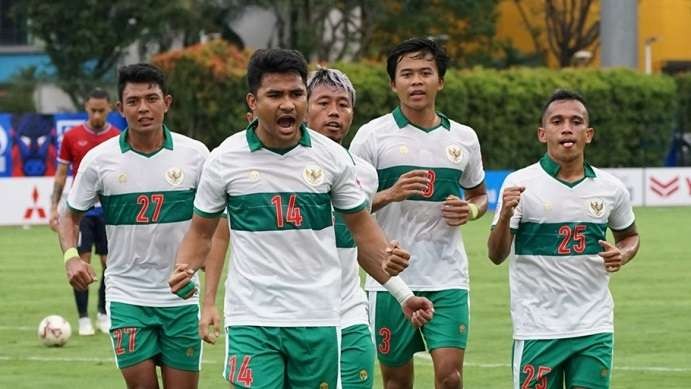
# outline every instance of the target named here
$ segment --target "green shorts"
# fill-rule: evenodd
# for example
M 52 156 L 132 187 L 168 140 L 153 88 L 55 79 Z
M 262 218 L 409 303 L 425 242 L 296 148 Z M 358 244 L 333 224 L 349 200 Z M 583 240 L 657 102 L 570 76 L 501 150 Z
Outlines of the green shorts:
M 226 358 L 223 375 L 225 379 L 237 388 L 270 389 L 287 387 L 295 388 L 335 389 L 338 381 L 339 363 L 339 330 L 335 327 L 270 327 L 248 326 L 232 326 L 226 328 Z
M 153 359 L 159 365 L 165 365 L 176 369 L 195 372 L 200 370 L 202 347 L 202 342 L 198 333 L 199 313 L 199 305 L 189 305 L 170 307 L 148 307 L 116 302 L 109 302 L 109 312 L 111 323 L 110 333 L 117 367 L 121 369 L 132 366 L 149 359 Z
M 469 319 L 469 310 L 468 291 L 463 289 L 451 289 L 439 291 L 415 291 L 415 295 L 428 298 L 433 304 L 435 310 L 433 319 L 421 329 L 414 328 L 404 315 L 400 305 L 388 292 L 369 292 L 370 306 L 370 312 L 374 314 L 374 324 L 378 359 L 384 365 L 396 367 L 408 363 L 416 352 L 427 350 L 431 351 L 440 348 L 452 348 L 465 349 L 468 335 Z
M 373 387 L 374 364 L 375 351 L 370 330 L 368 326 L 363 324 L 359 324 L 343 328 L 341 334 L 341 380 L 343 389 L 369 389 Z
M 604 389 L 609 388 L 611 372 L 613 348 L 613 335 L 609 333 L 597 334 L 573 338 L 542 340 L 514 340 L 514 344 L 512 360 L 514 386 L 522 388 L 533 388 L 556 389 L 578 387 L 582 387 L 590 389 Z

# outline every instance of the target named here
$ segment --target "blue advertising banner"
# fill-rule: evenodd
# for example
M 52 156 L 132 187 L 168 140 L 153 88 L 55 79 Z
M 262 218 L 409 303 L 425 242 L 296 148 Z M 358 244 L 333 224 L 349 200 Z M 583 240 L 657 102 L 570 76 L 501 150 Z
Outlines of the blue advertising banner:
M 35 113 L 18 114 L 0 113 L 0 177 L 19 177 L 54 176 L 57 165 L 57 156 L 60 143 L 65 132 L 71 128 L 84 122 L 87 118 L 87 113 L 74 113 L 41 114 Z M 127 126 L 123 117 L 117 112 L 110 112 L 107 121 L 121 130 Z
M 0 113 L 0 177 L 11 176 L 11 150 L 12 148 L 10 132 L 11 126 L 11 115 L 9 114 Z

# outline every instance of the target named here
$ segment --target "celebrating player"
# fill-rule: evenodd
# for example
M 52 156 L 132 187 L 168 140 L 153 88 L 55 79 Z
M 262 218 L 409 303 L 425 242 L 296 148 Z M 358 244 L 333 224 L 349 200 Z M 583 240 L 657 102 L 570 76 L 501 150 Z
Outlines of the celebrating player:
M 589 114 L 582 96 L 568 91 L 558 91 L 550 97 L 543 110 L 537 134 L 539 141 L 547 146 L 547 153 L 536 163 L 510 174 L 503 184 L 488 243 L 489 257 L 496 265 L 510 257 L 509 276 L 514 345 L 513 350 L 513 387 L 530 388 L 585 388 L 592 389 L 609 388 L 613 348 L 613 301 L 608 288 L 609 274 L 616 271 L 633 258 L 639 248 L 639 240 L 628 192 L 622 183 L 613 176 L 584 162 L 584 149 L 592 140 L 595 130 L 589 126 Z M 606 231 L 608 227 L 612 230 L 615 244 L 606 241 Z
M 336 387 L 338 379 L 340 306 L 341 296 L 341 264 L 337 254 L 331 207 L 341 212 L 358 245 L 360 264 L 378 280 L 390 288 L 414 323 L 420 326 L 432 317 L 432 306 L 428 300 L 414 296 L 401 280 L 389 277 L 381 268 L 390 245 L 367 211 L 365 195 L 357 184 L 352 160 L 340 145 L 305 127 L 307 65 L 302 55 L 292 50 L 270 49 L 255 51 L 248 65 L 248 104 L 256 119 L 246 129 L 231 136 L 212 152 L 205 166 L 195 200 L 195 216 L 178 252 L 178 265 L 170 280 L 171 289 L 176 293 L 188 284 L 191 275 L 204 262 L 219 215 L 227 208 L 231 231 L 231 259 L 226 286 L 225 316 L 227 351 L 224 375 L 234 387 L 271 388 L 285 387 Z

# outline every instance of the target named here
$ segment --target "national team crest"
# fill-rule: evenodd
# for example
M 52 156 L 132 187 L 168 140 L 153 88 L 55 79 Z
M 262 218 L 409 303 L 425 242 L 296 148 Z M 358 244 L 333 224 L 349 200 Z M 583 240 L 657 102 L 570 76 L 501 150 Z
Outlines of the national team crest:
M 409 148 L 405 145 L 401 145 L 399 148 L 399 152 L 401 155 L 405 155 L 409 153 Z
M 365 381 L 368 379 L 368 373 L 366 369 L 361 369 L 359 372 L 359 376 L 360 380 L 364 382 Z
M 589 214 L 594 217 L 600 218 L 604 215 L 606 210 L 606 206 L 604 200 L 600 199 L 594 199 L 586 201 L 587 210 Z
M 171 168 L 166 172 L 165 177 L 168 183 L 174 186 L 178 186 L 182 183 L 184 178 L 184 174 L 182 170 L 179 168 Z
M 322 382 L 319 387 L 319 389 L 329 389 L 329 387 L 328 383 L 324 382 Z
M 127 182 L 127 174 L 125 173 L 121 173 L 118 177 L 117 179 L 120 184 L 123 184 Z
M 314 165 L 309 165 L 304 169 L 303 173 L 303 177 L 308 184 L 312 186 L 318 186 L 323 182 L 324 178 L 324 173 L 322 169 L 318 166 Z
M 258 181 L 260 177 L 260 173 L 256 170 L 253 170 L 248 173 L 248 177 L 250 181 L 254 182 Z
M 446 155 L 449 160 L 453 163 L 458 164 L 461 162 L 462 156 L 462 149 L 460 146 L 456 145 L 449 145 L 446 149 Z

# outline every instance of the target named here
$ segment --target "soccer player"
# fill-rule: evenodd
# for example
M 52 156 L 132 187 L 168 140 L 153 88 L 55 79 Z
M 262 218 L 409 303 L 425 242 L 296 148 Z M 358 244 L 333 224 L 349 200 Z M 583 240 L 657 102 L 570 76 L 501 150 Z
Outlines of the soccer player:
M 343 389 L 372 388 L 375 350 L 368 324 L 367 305 L 366 295 L 360 286 L 359 268 L 357 264 L 357 249 L 352 236 L 345 223 L 341 214 L 336 213 L 335 220 L 336 243 L 342 266 L 342 283 L 340 308 L 341 322 L 341 381 Z M 345 74 L 335 69 L 320 69 L 310 75 L 307 85 L 307 123 L 309 127 L 340 144 L 350 129 L 353 118 L 356 95 L 353 85 Z M 357 156 L 353 156 L 356 169 L 356 177 L 361 187 L 365 192 L 371 205 L 378 186 L 377 172 L 371 165 Z
M 87 121 L 68 130 L 65 134 L 61 143 L 58 159 L 58 167 L 55 175 L 53 192 L 51 198 L 51 206 L 50 227 L 57 232 L 58 228 L 59 207 L 67 176 L 68 168 L 71 164 L 73 177 L 77 174 L 81 160 L 89 150 L 108 139 L 119 135 L 119 130 L 105 121 L 111 109 L 111 103 L 108 93 L 100 89 L 95 89 L 89 95 L 84 105 L 88 116 Z M 104 333 L 108 333 L 109 325 L 105 307 L 105 290 L 104 275 L 106 266 L 107 250 L 107 242 L 102 209 L 98 203 L 95 207 L 86 212 L 79 225 L 79 239 L 78 250 L 80 258 L 90 264 L 92 247 L 100 257 L 102 269 L 98 298 L 97 328 Z M 81 291 L 74 289 L 75 300 L 79 317 L 79 335 L 93 335 L 95 332 L 88 314 L 88 289 Z
M 67 276 L 72 287 L 83 290 L 94 280 L 93 268 L 79 257 L 75 245 L 74 226 L 78 224 L 84 212 L 92 207 L 101 198 L 110 248 L 106 275 L 106 289 L 107 307 L 111 322 L 110 332 L 117 365 L 129 388 L 158 388 L 156 365 L 161 365 L 164 388 L 196 388 L 201 360 L 201 342 L 198 332 L 198 296 L 186 300 L 170 293 L 167 281 L 173 269 L 176 251 L 192 216 L 194 195 L 208 150 L 202 143 L 169 130 L 162 121 L 172 102 L 172 96 L 167 95 L 164 74 L 157 68 L 148 64 L 135 64 L 120 68 L 118 77 L 119 109 L 129 126 L 119 137 L 110 139 L 90 151 L 83 160 L 68 197 L 68 211 L 62 214 L 59 231 Z
M 547 152 L 538 162 L 510 174 L 504 182 L 488 241 L 489 257 L 495 264 L 501 264 L 508 256 L 513 334 L 513 380 L 515 388 L 581 388 L 594 389 L 609 388 L 613 348 L 613 301 L 608 289 L 609 273 L 617 271 L 635 256 L 639 246 L 639 238 L 634 221 L 634 215 L 625 186 L 615 177 L 586 163 L 583 150 L 592 140 L 595 130 L 589 126 L 589 113 L 583 98 L 576 93 L 560 90 L 551 96 L 544 107 L 537 132 L 539 142 L 546 144 Z M 608 226 L 612 231 L 615 243 L 606 242 L 606 230 Z
M 195 200 L 195 216 L 178 252 L 176 271 L 169 281 L 172 291 L 178 292 L 189 283 L 191 274 L 203 264 L 220 214 L 227 208 L 231 231 L 231 261 L 226 283 L 225 316 L 227 350 L 224 375 L 232 387 L 251 388 L 309 387 L 336 388 L 338 379 L 341 272 L 341 264 L 336 250 L 332 208 L 342 212 L 358 246 L 360 264 L 379 281 L 389 287 L 415 325 L 421 325 L 431 319 L 433 307 L 427 299 L 416 297 L 400 279 L 390 277 L 381 269 L 390 245 L 367 211 L 365 196 L 356 181 L 354 164 L 344 148 L 305 126 L 307 64 L 301 54 L 293 50 L 269 49 L 255 51 L 248 65 L 248 104 L 256 118 L 246 129 L 231 136 L 212 152 L 204 168 Z
M 468 265 L 459 226 L 478 218 L 486 211 L 487 201 L 480 147 L 476 133 L 471 128 L 451 120 L 435 110 L 436 95 L 443 87 L 448 57 L 433 40 L 414 38 L 397 45 L 390 53 L 387 60 L 387 69 L 392 90 L 398 95 L 400 105 L 391 113 L 375 119 L 361 127 L 352 141 L 350 151 L 372 164 L 378 171 L 379 187 L 373 205 L 376 219 L 387 235 L 399 239 L 402 245 L 410 250 L 412 261 L 401 277 L 418 295 L 428 297 L 435 306 L 434 319 L 420 330 L 408 326 L 391 296 L 368 277 L 366 284 L 370 301 L 370 314 L 373 318 L 378 354 L 385 388 L 409 388 L 413 386 L 413 354 L 427 348 L 432 356 L 436 388 L 462 388 L 462 368 L 468 332 Z M 460 187 L 465 188 L 462 200 Z

